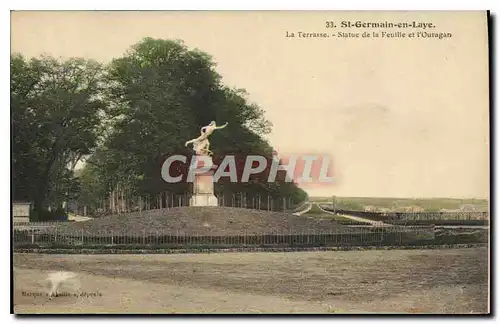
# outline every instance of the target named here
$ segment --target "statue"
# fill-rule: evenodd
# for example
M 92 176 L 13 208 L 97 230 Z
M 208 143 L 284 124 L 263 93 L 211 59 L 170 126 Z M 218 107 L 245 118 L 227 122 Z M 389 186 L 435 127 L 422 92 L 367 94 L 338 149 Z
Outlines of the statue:
M 218 200 L 214 193 L 214 186 L 213 181 L 214 167 L 212 164 L 212 169 L 194 173 L 193 194 L 189 201 L 189 206 L 218 206 Z M 210 143 L 208 139 L 215 129 L 223 129 L 229 124 L 227 123 L 221 126 L 217 126 L 214 120 L 210 124 L 201 128 L 199 137 L 188 141 L 185 144 L 186 148 L 189 144 L 193 144 L 193 148 L 197 156 L 212 156 L 213 153 L 210 149 Z
M 193 144 L 193 148 L 197 155 L 206 155 L 210 156 L 214 153 L 209 149 L 210 145 L 208 138 L 213 132 L 213 131 L 217 129 L 223 129 L 228 125 L 227 121 L 223 126 L 217 126 L 215 121 L 211 121 L 210 124 L 201 128 L 199 137 L 188 141 L 185 144 L 186 148 L 189 144 Z

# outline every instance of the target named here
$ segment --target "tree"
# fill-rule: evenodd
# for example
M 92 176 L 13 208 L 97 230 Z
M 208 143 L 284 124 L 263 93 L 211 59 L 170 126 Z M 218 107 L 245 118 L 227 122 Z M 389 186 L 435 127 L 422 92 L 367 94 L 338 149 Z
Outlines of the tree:
M 184 193 L 189 187 L 187 183 L 167 184 L 161 178 L 161 165 L 166 156 L 177 154 L 190 155 L 190 150 L 184 147 L 185 141 L 198 136 L 200 128 L 213 120 L 219 123 L 230 122 L 224 131 L 214 133 L 210 139 L 215 155 L 214 159 L 224 154 L 261 154 L 271 157 L 272 147 L 261 137 L 270 131 L 272 124 L 264 118 L 263 110 L 257 105 L 248 102 L 246 92 L 240 89 L 232 89 L 223 85 L 221 76 L 215 71 L 215 64 L 209 55 L 199 50 L 190 50 L 180 41 L 146 38 L 132 46 L 124 56 L 113 60 L 108 67 L 107 82 L 110 86 L 107 92 L 111 105 L 112 131 L 90 162 L 101 169 L 99 171 L 105 179 L 108 192 L 120 187 L 141 195 L 153 195 L 166 191 Z M 277 184 L 251 183 L 247 184 L 216 184 L 216 191 L 272 191 L 278 194 L 297 192 L 305 194 L 293 184 L 285 184 L 281 186 Z
M 80 59 L 59 60 L 49 57 L 34 58 L 28 61 L 20 55 L 12 55 L 11 60 L 11 98 L 13 141 L 13 189 L 14 199 L 19 199 L 33 201 L 35 210 L 40 218 L 49 207 L 56 208 L 78 191 L 72 170 L 81 157 L 92 153 L 97 145 L 102 129 L 101 120 L 107 107 L 102 97 L 104 72 L 102 66 L 96 62 Z

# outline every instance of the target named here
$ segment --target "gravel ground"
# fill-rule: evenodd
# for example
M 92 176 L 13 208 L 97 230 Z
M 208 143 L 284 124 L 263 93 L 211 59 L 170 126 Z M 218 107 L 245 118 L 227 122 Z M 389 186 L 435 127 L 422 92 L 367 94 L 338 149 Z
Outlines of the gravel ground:
M 469 249 L 362 251 L 332 252 L 253 253 L 159 255 L 66 255 L 14 254 L 14 299 L 15 309 L 17 313 L 44 312 L 87 312 L 234 313 L 361 313 L 367 312 L 386 313 L 486 313 L 488 309 L 488 252 L 486 248 Z M 49 300 L 45 297 L 24 296 L 23 292 L 43 290 L 41 282 L 48 271 L 76 271 L 81 282 L 81 289 L 87 292 L 99 292 L 101 297 L 81 298 L 64 296 Z

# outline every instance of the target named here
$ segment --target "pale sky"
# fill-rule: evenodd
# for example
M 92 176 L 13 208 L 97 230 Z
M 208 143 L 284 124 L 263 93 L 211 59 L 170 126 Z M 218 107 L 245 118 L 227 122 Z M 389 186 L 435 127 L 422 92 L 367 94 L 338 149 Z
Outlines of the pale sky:
M 145 37 L 183 40 L 188 47 L 201 49 L 213 56 L 225 84 L 247 89 L 249 100 L 258 104 L 266 111 L 266 116 L 274 125 L 269 141 L 279 151 L 299 154 L 315 152 L 332 156 L 335 180 L 333 184 L 306 190 L 312 195 L 411 197 L 466 197 L 487 198 L 489 194 L 489 127 L 487 23 L 485 12 L 381 12 L 375 13 L 361 12 L 16 12 L 12 14 L 12 52 L 18 52 L 29 57 L 47 54 L 59 57 L 83 57 L 105 62 L 122 55 L 131 46 Z M 392 39 L 285 38 L 286 32 L 363 32 L 358 29 L 324 28 L 327 20 L 336 22 L 361 20 L 365 22 L 402 21 L 430 22 L 437 26 L 431 32 L 450 32 L 453 37 L 445 39 Z M 417 32 L 412 29 L 384 31 Z

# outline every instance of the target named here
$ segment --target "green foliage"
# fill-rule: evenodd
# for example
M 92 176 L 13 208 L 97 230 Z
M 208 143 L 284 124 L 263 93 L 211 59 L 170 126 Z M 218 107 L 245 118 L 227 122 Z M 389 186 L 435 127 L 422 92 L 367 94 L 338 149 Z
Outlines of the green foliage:
M 272 124 L 264 118 L 263 109 L 248 100 L 244 90 L 229 88 L 221 83 L 222 78 L 215 70 L 215 63 L 209 55 L 199 50 L 190 50 L 180 41 L 146 38 L 130 48 L 123 57 L 117 58 L 104 67 L 95 62 L 82 59 L 57 60 L 50 57 L 27 59 L 19 55 L 11 56 L 11 108 L 13 112 L 13 178 L 15 199 L 33 201 L 38 215 L 44 215 L 49 206 L 56 210 L 64 201 L 76 198 L 84 205 L 103 201 L 112 190 L 125 191 L 133 195 L 154 195 L 160 192 L 183 193 L 190 189 L 187 183 L 167 184 L 161 179 L 161 166 L 165 157 L 174 154 L 190 155 L 190 150 L 184 147 L 185 141 L 197 137 L 201 127 L 214 120 L 220 123 L 229 122 L 224 132 L 215 132 L 210 140 L 215 155 L 236 154 L 264 154 L 270 157 L 273 149 L 262 136 L 270 132 Z M 293 203 L 305 200 L 306 194 L 292 183 L 269 183 L 252 179 L 250 184 L 217 184 L 217 192 L 238 192 L 267 193 L 271 195 L 293 197 Z M 74 167 L 84 156 L 87 162 L 84 169 L 75 177 Z
M 190 188 L 186 183 L 168 184 L 161 179 L 161 165 L 165 157 L 174 154 L 190 155 L 191 153 L 184 145 L 184 141 L 198 136 L 199 129 L 214 120 L 220 123 L 229 122 L 228 127 L 222 132 L 216 132 L 210 139 L 215 155 L 246 153 L 271 154 L 272 148 L 261 136 L 269 132 L 271 125 L 264 117 L 262 108 L 247 101 L 245 90 L 228 88 L 221 83 L 221 77 L 215 70 L 215 64 L 209 55 L 198 50 L 189 50 L 182 42 L 147 38 L 133 46 L 123 57 L 112 60 L 108 68 L 109 96 L 113 101 L 112 116 L 112 132 L 107 138 L 104 144 L 93 157 L 91 162 L 100 167 L 91 171 L 106 179 L 107 186 L 105 190 L 109 191 L 118 186 L 138 195 L 152 195 L 166 191 L 177 193 L 184 193 Z M 281 196 L 292 196 L 295 203 L 305 199 L 305 193 L 293 184 L 270 184 L 259 182 L 247 184 L 234 184 L 228 183 L 216 185 L 216 192 L 269 192 Z
M 47 221 L 63 221 L 68 219 L 68 215 L 66 211 L 61 208 L 60 208 L 53 210 L 40 209 L 34 210 L 30 210 L 30 214 L 29 216 L 30 222 Z
M 86 205 L 92 205 L 106 197 L 106 191 L 107 185 L 105 180 L 105 176 L 99 172 L 99 168 L 94 165 L 89 163 L 81 172 L 79 176 L 79 180 L 81 184 L 80 190 L 80 194 L 78 200 L 81 204 Z
M 63 61 L 48 57 L 34 58 L 28 61 L 20 55 L 12 55 L 11 60 L 11 98 L 13 141 L 13 189 L 14 199 L 33 201 L 38 215 L 43 218 L 48 207 L 58 208 L 64 200 L 68 200 L 78 194 L 78 184 L 73 177 L 72 168 L 83 155 L 91 154 L 97 144 L 101 129 L 101 116 L 106 106 L 100 95 L 103 87 L 103 69 L 98 63 L 81 59 L 71 59 Z

